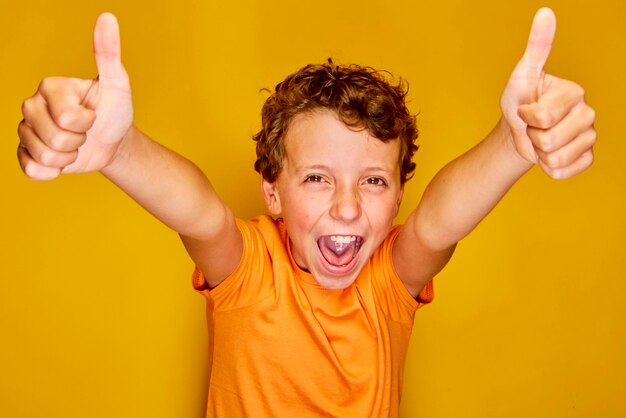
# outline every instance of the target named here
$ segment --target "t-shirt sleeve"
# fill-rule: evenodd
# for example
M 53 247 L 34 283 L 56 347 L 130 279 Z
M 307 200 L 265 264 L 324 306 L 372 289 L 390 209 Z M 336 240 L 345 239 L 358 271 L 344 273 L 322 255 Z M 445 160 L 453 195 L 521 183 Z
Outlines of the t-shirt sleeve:
M 374 274 L 374 279 L 380 288 L 380 292 L 390 312 L 396 311 L 400 304 L 411 315 L 419 308 L 431 302 L 434 298 L 433 279 L 429 280 L 425 286 L 415 298 L 410 294 L 394 268 L 392 254 L 393 244 L 400 231 L 401 227 L 395 226 L 390 233 L 373 256 Z M 402 316 L 400 312 L 396 312 L 400 316 Z
M 271 262 L 265 242 L 254 221 L 245 221 L 237 219 L 237 226 L 243 237 L 243 251 L 241 259 L 234 271 L 216 287 L 210 289 L 200 269 L 196 266 L 192 274 L 192 284 L 195 290 L 214 301 L 216 309 L 233 309 L 250 304 L 255 303 L 265 292 L 261 289 L 264 275 L 271 266 Z

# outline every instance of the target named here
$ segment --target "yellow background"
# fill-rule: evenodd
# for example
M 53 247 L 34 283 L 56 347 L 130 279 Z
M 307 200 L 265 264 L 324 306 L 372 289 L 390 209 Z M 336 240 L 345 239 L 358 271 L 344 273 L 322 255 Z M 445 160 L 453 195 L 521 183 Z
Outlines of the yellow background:
M 40 79 L 48 75 L 95 76 L 90 32 L 101 11 L 116 12 L 121 24 L 124 60 L 133 85 L 137 124 L 159 141 L 193 159 L 209 175 L 218 191 L 240 217 L 249 217 L 264 211 L 253 164 L 255 147 L 249 136 L 259 127 L 259 109 L 266 95 L 259 92 L 303 65 L 333 56 L 339 62 L 356 62 L 390 70 L 410 81 L 410 108 L 419 115 L 421 134 L 416 178 L 408 183 L 400 221 L 407 215 L 438 168 L 485 136 L 499 117 L 499 95 L 524 48 L 532 16 L 543 3 L 536 1 L 408 1 L 321 0 L 314 2 L 275 0 L 228 2 L 204 1 L 18 1 L 0 0 L 0 38 L 2 99 L 0 103 L 0 417 L 201 417 L 204 411 L 206 347 L 203 299 L 190 289 L 191 264 L 176 236 L 97 174 L 64 177 L 52 182 L 32 182 L 21 175 L 15 156 L 21 101 L 34 92 Z M 461 243 L 451 264 L 436 278 L 436 303 L 418 312 L 406 372 L 402 417 L 626 417 L 626 274 L 620 270 L 625 258 L 626 176 L 624 126 L 626 87 L 626 7 L 619 1 L 551 0 L 558 19 L 557 39 L 546 70 L 581 83 L 597 113 L 596 163 L 587 173 L 566 182 L 552 181 L 537 168 L 520 181 L 483 225 Z

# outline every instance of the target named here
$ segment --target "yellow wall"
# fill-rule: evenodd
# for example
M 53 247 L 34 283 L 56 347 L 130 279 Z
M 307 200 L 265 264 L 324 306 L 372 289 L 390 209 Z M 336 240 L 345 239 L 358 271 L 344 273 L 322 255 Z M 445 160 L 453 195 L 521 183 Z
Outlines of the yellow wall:
M 316 2 L 267 0 L 237 2 L 191 1 L 84 1 L 2 0 L 0 11 L 1 86 L 0 122 L 0 417 L 201 417 L 204 405 L 206 342 L 203 299 L 191 290 L 189 276 L 192 267 L 176 237 L 98 175 L 68 176 L 48 184 L 29 181 L 20 173 L 15 157 L 21 100 L 33 93 L 40 78 L 49 75 L 94 76 L 90 34 L 97 14 L 108 9 L 118 15 L 121 24 L 124 60 L 133 84 L 137 124 L 166 145 L 192 158 L 203 168 L 238 215 L 246 218 L 263 210 L 250 135 L 256 130 L 263 96 L 258 89 L 271 86 L 302 65 L 332 56 L 342 62 L 355 62 L 385 68 L 410 80 L 412 110 L 420 112 L 421 141 L 416 178 L 408 184 L 400 221 L 418 201 L 425 184 L 444 163 L 479 140 L 498 119 L 498 99 L 507 77 L 523 50 L 530 22 L 539 1 L 417 1 L 321 0 Z M 626 333 L 625 274 L 618 269 L 625 258 L 626 170 L 622 119 L 625 108 L 626 9 L 621 1 L 550 1 L 559 19 L 556 42 L 547 70 L 582 83 L 598 113 L 596 163 L 587 173 L 569 181 L 555 182 L 535 169 L 518 184 L 493 214 L 460 246 L 452 263 L 437 277 L 437 302 L 418 313 L 408 362 L 402 410 L 404 417 L 626 417 Z

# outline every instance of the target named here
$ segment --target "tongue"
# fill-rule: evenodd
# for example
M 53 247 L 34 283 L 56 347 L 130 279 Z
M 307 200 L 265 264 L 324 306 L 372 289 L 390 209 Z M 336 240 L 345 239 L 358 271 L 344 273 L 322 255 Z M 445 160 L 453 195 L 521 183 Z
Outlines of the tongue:
M 332 241 L 328 235 L 319 239 L 318 246 L 323 256 L 326 260 L 329 263 L 336 266 L 342 266 L 348 264 L 354 257 L 356 253 L 356 241 L 352 241 L 347 243 L 343 243 Z

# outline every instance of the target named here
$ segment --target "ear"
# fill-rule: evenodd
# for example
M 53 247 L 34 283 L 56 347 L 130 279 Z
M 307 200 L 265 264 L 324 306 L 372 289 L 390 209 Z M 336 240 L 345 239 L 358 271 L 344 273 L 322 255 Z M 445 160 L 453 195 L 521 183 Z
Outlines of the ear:
M 264 199 L 266 203 L 268 209 L 271 214 L 275 215 L 279 215 L 282 211 L 280 200 L 277 189 L 275 183 L 271 183 L 264 179 L 263 178 L 261 186 Z
M 396 204 L 395 210 L 394 217 L 397 216 L 400 208 L 403 196 L 404 190 L 404 186 L 402 185 L 397 199 Z

